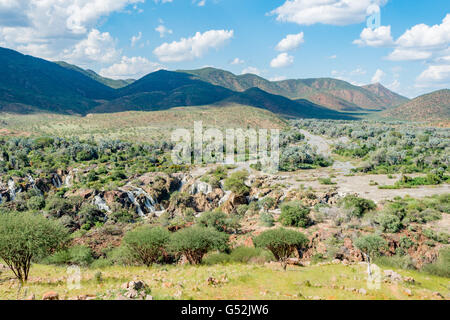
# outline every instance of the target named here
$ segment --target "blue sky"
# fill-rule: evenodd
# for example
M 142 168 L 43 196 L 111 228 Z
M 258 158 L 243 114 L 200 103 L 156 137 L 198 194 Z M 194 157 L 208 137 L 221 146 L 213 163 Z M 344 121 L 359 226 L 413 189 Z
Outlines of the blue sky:
M 285 1 L 265 0 L 70 0 L 62 2 L 57 0 L 38 1 L 0 0 L 0 45 L 18 50 L 25 53 L 53 60 L 64 60 L 96 71 L 105 76 L 116 78 L 136 78 L 161 68 L 173 70 L 198 68 L 209 66 L 225 69 L 237 74 L 252 72 L 269 79 L 324 77 L 339 78 L 358 85 L 378 82 L 402 94 L 411 97 L 438 89 L 450 87 L 450 2 L 446 0 L 421 1 L 399 0 L 292 0 Z M 366 24 L 367 18 L 378 6 L 382 25 L 368 28 Z

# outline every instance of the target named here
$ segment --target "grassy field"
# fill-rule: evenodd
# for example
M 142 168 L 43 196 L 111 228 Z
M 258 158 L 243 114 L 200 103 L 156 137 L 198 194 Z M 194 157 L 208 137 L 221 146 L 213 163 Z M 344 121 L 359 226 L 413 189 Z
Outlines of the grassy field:
M 92 137 L 99 139 L 106 137 L 110 139 L 121 139 L 145 142 L 157 140 L 161 138 L 170 139 L 170 131 L 175 128 L 183 128 L 192 129 L 195 121 L 203 121 L 204 127 L 212 126 L 222 128 L 282 128 L 286 126 L 286 122 L 270 112 L 262 109 L 237 105 L 232 105 L 223 107 L 213 107 L 209 106 L 197 107 L 183 107 L 171 109 L 166 111 L 144 112 L 126 112 L 110 114 L 90 114 L 85 117 L 53 114 L 37 114 L 21 115 L 0 113 L 0 135 L 15 135 L 19 136 L 42 135 L 49 135 L 63 137 L 73 137 L 88 138 Z
M 254 264 L 232 264 L 228 265 L 199 266 L 139 267 L 111 267 L 99 270 L 91 269 L 81 269 L 81 289 L 68 290 L 66 280 L 68 275 L 65 267 L 37 265 L 32 267 L 31 279 L 20 291 L 18 282 L 7 280 L 13 277 L 9 271 L 0 275 L 0 299 L 10 299 L 25 298 L 32 294 L 39 300 L 45 292 L 56 291 L 62 299 L 73 299 L 80 295 L 88 295 L 101 299 L 115 299 L 121 292 L 120 286 L 130 280 L 144 280 L 149 286 L 154 299 L 208 300 L 235 299 L 303 300 L 308 299 L 344 300 L 413 299 L 439 299 L 433 292 L 438 292 L 447 298 L 450 294 L 450 284 L 448 279 L 411 271 L 395 270 L 403 276 L 415 278 L 415 284 L 403 283 L 381 283 L 380 289 L 370 290 L 367 286 L 366 265 L 318 265 L 307 267 L 299 267 L 289 266 L 287 271 L 283 271 L 279 265 L 275 264 L 258 265 Z M 218 285 L 212 285 L 206 280 L 210 277 L 217 279 Z

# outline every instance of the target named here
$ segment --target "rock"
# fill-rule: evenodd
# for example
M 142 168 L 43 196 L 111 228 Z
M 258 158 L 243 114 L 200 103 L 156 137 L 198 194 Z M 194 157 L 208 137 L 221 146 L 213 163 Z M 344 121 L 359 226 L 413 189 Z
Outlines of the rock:
M 122 285 L 122 289 L 129 290 L 134 290 L 139 291 L 147 288 L 147 286 L 145 282 L 138 280 L 140 281 L 132 281 L 125 283 Z
M 149 300 L 147 301 L 152 300 L 153 300 L 153 297 L 151 295 L 147 295 L 145 298 L 145 300 Z
M 358 290 L 358 293 L 364 295 L 368 294 L 367 293 L 367 291 L 363 288 L 362 288 Z
M 413 294 L 411 290 L 406 288 L 402 290 L 404 291 L 404 293 L 408 296 L 410 297 L 414 295 Z
M 35 300 L 35 296 L 36 295 L 32 294 L 25 299 L 25 300 L 30 301 Z
M 390 281 L 395 282 L 399 282 L 403 281 L 403 277 L 399 274 L 392 270 L 385 270 L 384 273 L 385 278 Z
M 336 264 L 341 264 L 341 260 L 337 259 L 333 259 L 335 260 L 332 260 L 332 264 L 338 265 Z
M 46 293 L 45 293 L 42 298 L 42 300 L 59 300 L 59 294 L 57 292 L 51 291 Z
M 445 299 L 445 298 L 441 293 L 437 292 L 433 292 L 433 296 L 436 298 L 441 299 Z

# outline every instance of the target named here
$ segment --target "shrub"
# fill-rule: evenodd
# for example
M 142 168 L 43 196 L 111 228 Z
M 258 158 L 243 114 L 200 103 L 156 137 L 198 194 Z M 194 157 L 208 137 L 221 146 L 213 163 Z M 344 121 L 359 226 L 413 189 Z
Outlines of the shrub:
M 310 225 L 312 221 L 309 216 L 310 210 L 309 208 L 303 206 L 299 203 L 295 202 L 292 202 L 281 205 L 281 214 L 280 219 L 281 223 L 285 226 L 306 227 Z
M 380 251 L 387 248 L 387 243 L 382 237 L 378 235 L 373 234 L 371 235 L 361 236 L 360 238 L 356 239 L 354 243 L 356 247 L 366 255 L 368 259 L 378 256 L 380 253 Z
M 273 254 L 269 251 L 265 249 L 260 248 L 244 247 L 236 247 L 230 254 L 230 259 L 232 262 L 243 263 L 255 262 L 262 263 L 270 261 L 274 259 Z
M 450 278 L 450 248 L 447 247 L 440 250 L 438 260 L 435 262 L 431 264 L 427 264 L 422 267 L 422 271 L 423 271 L 430 274 L 443 277 Z
M 266 227 L 270 227 L 274 226 L 274 219 L 273 215 L 269 213 L 264 212 L 260 214 L 260 218 L 259 219 L 262 226 Z
M 45 202 L 44 197 L 40 196 L 32 196 L 27 202 L 27 206 L 29 210 L 33 211 L 37 211 L 43 209 L 45 205 Z
M 218 231 L 222 232 L 226 232 L 238 229 L 239 228 L 239 224 L 237 220 L 229 217 L 228 215 L 220 211 L 215 211 L 211 212 L 207 212 L 203 213 L 197 221 L 199 224 L 205 227 L 210 227 L 214 228 Z
M 103 223 L 105 220 L 105 216 L 103 212 L 101 211 L 96 207 L 92 205 L 86 204 L 84 204 L 81 208 L 78 214 L 79 218 L 79 222 L 83 229 L 88 230 L 95 226 L 98 223 Z
M 260 248 L 265 248 L 271 251 L 274 256 L 282 265 L 285 270 L 287 266 L 287 260 L 296 250 L 300 250 L 304 248 L 308 242 L 307 238 L 304 234 L 295 231 L 281 228 L 265 231 L 258 236 L 253 239 L 255 247 Z
M 68 238 L 68 232 L 62 225 L 55 221 L 49 220 L 40 215 L 28 213 L 18 213 L 10 212 L 10 213 L 0 213 L 0 257 L 9 267 L 17 278 L 22 282 L 27 281 L 32 260 L 38 257 L 44 257 L 64 245 Z
M 65 265 L 73 264 L 81 266 L 89 266 L 94 260 L 92 250 L 88 247 L 80 245 L 76 246 L 63 250 L 59 251 L 48 257 L 44 261 L 45 263 L 58 265 L 62 265 L 67 264 Z
M 339 201 L 339 206 L 345 208 L 343 209 L 349 210 L 349 215 L 361 218 L 365 213 L 375 209 L 376 207 L 375 203 L 371 200 L 364 199 L 353 195 L 348 195 Z
M 226 190 L 229 190 L 238 195 L 241 196 L 247 195 L 249 191 L 249 187 L 245 184 L 245 182 L 248 177 L 248 172 L 244 171 L 237 171 L 239 172 L 232 173 L 231 176 L 224 181 L 224 186 Z
M 385 232 L 392 233 L 396 233 L 400 231 L 401 230 L 403 226 L 401 221 L 399 217 L 391 214 L 381 214 L 381 215 L 377 217 L 377 221 L 380 225 L 384 233 Z
M 392 256 L 380 256 L 375 258 L 374 261 L 377 265 L 379 265 L 383 266 L 387 268 L 395 268 L 399 269 L 412 270 L 416 269 L 414 265 L 414 263 L 412 259 L 409 255 L 396 255 Z
M 170 239 L 170 232 L 166 229 L 158 227 L 152 228 L 145 226 L 129 232 L 125 236 L 123 240 L 124 245 L 129 249 L 136 262 L 149 266 L 162 260 L 167 251 L 167 247 Z
M 228 236 L 225 234 L 211 228 L 197 227 L 190 227 L 179 231 L 172 235 L 171 242 L 171 247 L 173 251 L 179 254 L 184 254 L 188 260 L 190 264 L 200 264 L 205 254 L 211 250 L 215 250 L 224 251 L 228 249 Z

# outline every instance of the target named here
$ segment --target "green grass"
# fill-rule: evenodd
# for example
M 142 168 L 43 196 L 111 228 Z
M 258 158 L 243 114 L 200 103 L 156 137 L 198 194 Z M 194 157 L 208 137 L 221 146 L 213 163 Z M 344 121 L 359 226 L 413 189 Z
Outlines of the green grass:
M 394 284 L 382 283 L 379 290 L 369 290 L 367 286 L 366 265 L 322 265 L 307 267 L 297 267 L 289 266 L 287 271 L 283 271 L 279 265 L 230 264 L 220 265 L 185 266 L 125 267 L 114 266 L 101 269 L 81 269 L 81 289 L 69 290 L 66 285 L 67 272 L 65 267 L 34 265 L 31 271 L 31 280 L 25 287 L 28 295 L 33 293 L 39 300 L 46 291 L 57 291 L 62 299 L 66 299 L 85 294 L 94 295 L 101 298 L 108 292 L 113 292 L 111 298 L 118 293 L 122 284 L 133 279 L 143 280 L 150 286 L 154 299 L 168 299 L 172 298 L 201 300 L 208 299 L 268 299 L 272 300 L 283 299 L 310 299 L 315 296 L 324 299 L 372 299 L 433 299 L 433 292 L 437 291 L 447 297 L 450 293 L 448 286 L 448 279 L 412 271 L 396 270 L 404 276 L 411 276 L 416 280 L 416 284 Z M 9 272 L 5 272 L 0 277 L 0 299 L 15 299 L 22 296 L 18 294 L 18 283 L 13 284 L 6 280 L 13 275 Z M 206 282 L 210 276 L 220 281 L 218 286 L 212 286 Z M 351 291 L 351 288 L 368 290 L 366 295 Z M 405 287 L 414 293 L 410 298 L 404 291 Z M 99 282 L 99 270 L 102 274 Z

